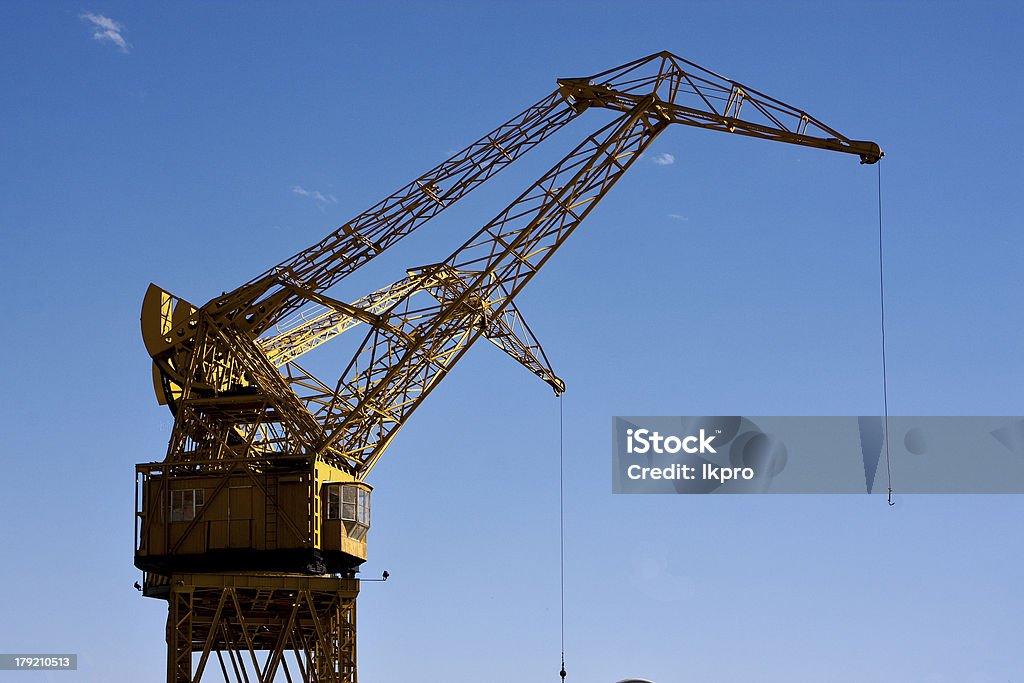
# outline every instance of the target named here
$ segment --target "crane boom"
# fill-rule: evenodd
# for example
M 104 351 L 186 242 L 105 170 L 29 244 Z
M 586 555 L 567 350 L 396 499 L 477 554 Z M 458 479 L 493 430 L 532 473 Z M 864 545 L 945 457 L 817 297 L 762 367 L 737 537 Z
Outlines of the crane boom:
M 559 392 L 564 389 L 518 310 L 509 307 L 516 295 L 650 142 L 671 123 L 860 155 L 862 163 L 875 163 L 882 154 L 875 143 L 852 140 L 803 111 L 664 51 L 590 77 L 560 79 L 556 91 L 310 247 L 200 308 L 152 287 L 144 305 L 144 335 L 155 362 L 158 392 L 177 414 L 176 430 L 201 443 L 217 430 L 194 409 L 242 392 L 253 407 L 258 395 L 274 417 L 252 444 L 255 449 L 313 453 L 364 478 L 407 418 L 476 339 L 483 334 Z M 611 111 L 617 118 L 582 143 L 443 263 L 418 269 L 407 278 L 349 305 L 324 293 L 583 112 L 593 108 Z M 362 322 L 371 328 L 332 391 L 305 371 L 289 368 L 303 355 Z M 235 438 L 251 429 L 234 425 Z M 191 402 L 192 409 L 180 413 L 179 406 Z M 172 445 L 167 457 L 182 453 Z
M 623 112 L 631 111 L 643 97 L 653 93 L 658 100 L 658 107 L 672 122 L 690 126 L 858 155 L 864 164 L 874 164 L 884 155 L 874 142 L 851 140 L 804 111 L 702 67 L 668 52 L 660 52 L 587 78 L 559 79 L 560 92 L 581 112 L 590 107 L 601 107 Z
M 876 143 L 852 140 L 802 110 L 664 51 L 589 77 L 559 79 L 557 90 L 309 247 L 233 291 L 211 301 L 203 308 L 216 321 L 229 320 L 231 325 L 254 337 L 259 337 L 310 301 L 298 291 L 323 292 L 418 228 L 589 108 L 603 108 L 624 113 L 632 110 L 645 96 L 654 95 L 663 118 L 673 123 L 859 155 L 862 163 L 875 163 L 883 154 Z M 173 323 L 159 326 L 161 333 L 148 334 L 147 345 L 163 375 L 174 383 L 182 360 L 194 354 L 195 307 L 182 305 L 183 312 Z M 333 335 L 324 331 L 339 324 L 336 319 L 321 318 L 316 321 L 306 320 L 303 332 L 310 339 L 329 340 Z M 289 330 L 288 343 L 311 348 L 296 329 Z M 154 296 L 149 309 L 159 309 L 160 299 Z

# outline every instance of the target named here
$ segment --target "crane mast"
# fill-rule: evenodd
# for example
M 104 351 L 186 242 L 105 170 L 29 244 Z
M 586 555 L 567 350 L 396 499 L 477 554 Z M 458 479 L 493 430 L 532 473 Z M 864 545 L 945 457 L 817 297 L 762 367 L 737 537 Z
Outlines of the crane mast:
M 660 133 L 676 124 L 858 155 L 862 163 L 876 163 L 883 154 L 876 143 L 848 139 L 809 114 L 664 51 L 590 77 L 561 79 L 552 93 L 312 245 L 242 285 L 198 307 L 151 284 L 141 311 L 144 342 L 152 358 L 156 395 L 175 415 L 165 460 L 137 466 L 136 565 L 145 571 L 144 594 L 168 601 L 168 681 L 199 681 L 214 653 L 227 680 L 230 668 L 241 681 L 249 664 L 261 682 L 292 666 L 305 681 L 355 681 L 355 572 L 366 557 L 370 488 L 365 478 L 415 410 L 478 339 L 488 339 L 560 394 L 564 389 L 514 299 Z M 588 137 L 443 260 L 409 269 L 403 278 L 350 304 L 330 296 L 329 290 L 590 108 L 606 110 L 614 118 Z M 336 382 L 327 385 L 298 364 L 301 356 L 363 324 L 367 332 Z

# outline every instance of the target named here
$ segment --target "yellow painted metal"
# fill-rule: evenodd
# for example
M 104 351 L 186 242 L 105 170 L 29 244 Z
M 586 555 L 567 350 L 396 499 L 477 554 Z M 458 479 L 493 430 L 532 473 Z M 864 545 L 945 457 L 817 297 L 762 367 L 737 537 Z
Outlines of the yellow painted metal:
M 366 537 L 353 537 L 342 522 L 325 518 L 327 485 L 350 484 L 370 490 L 369 484 L 359 482 L 349 473 L 322 461 L 280 458 L 284 462 L 260 463 L 244 459 L 192 462 L 187 472 L 161 462 L 136 466 L 140 493 L 137 503 L 136 564 L 150 572 L 181 571 L 189 567 L 202 567 L 215 571 L 254 568 L 287 570 L 322 565 L 331 571 L 350 572 L 366 558 Z
M 877 144 L 850 139 L 805 112 L 664 51 L 590 77 L 560 79 L 556 91 L 310 247 L 244 285 L 197 308 L 154 287 L 144 303 L 144 335 L 161 377 L 156 391 L 178 416 L 176 432 L 211 441 L 205 416 L 178 409 L 183 403 L 206 410 L 212 397 L 257 396 L 264 400 L 262 429 L 251 439 L 256 452 L 311 453 L 364 478 L 398 430 L 429 390 L 479 336 L 489 338 L 559 392 L 564 388 L 512 302 L 517 291 L 603 196 L 643 147 L 668 125 L 677 124 L 854 154 L 870 164 L 882 156 Z M 597 137 L 591 137 L 461 248 L 442 263 L 414 270 L 415 275 L 349 305 L 331 298 L 325 291 L 396 243 L 583 112 L 602 108 L 642 122 L 649 134 L 632 136 L 620 128 L 620 139 L 609 141 L 619 157 L 604 161 Z M 302 355 L 362 322 L 369 327 L 367 340 L 336 384 L 321 382 L 296 364 Z M 507 246 L 512 235 L 531 245 L 530 253 Z M 232 425 L 238 440 L 253 437 L 249 426 Z M 603 170 L 578 173 L 586 157 Z M 250 413 L 238 412 L 238 421 L 254 417 L 255 405 L 248 405 Z M 169 300 L 173 302 L 170 328 L 166 313 Z M 469 257 L 469 250 L 498 254 Z M 419 304 L 425 295 L 434 303 Z
M 192 645 L 204 642 L 202 663 L 222 644 L 236 669 L 242 653 L 264 643 L 273 653 L 258 680 L 270 680 L 285 641 L 262 641 L 249 629 L 217 634 L 226 613 L 237 623 L 259 623 L 253 611 L 271 590 L 278 619 L 299 620 L 300 605 L 310 606 L 309 624 L 317 624 L 327 609 L 310 594 L 289 604 L 276 586 L 295 586 L 295 573 L 352 575 L 366 555 L 364 525 L 357 519 L 328 519 L 325 501 L 335 486 L 352 487 L 357 501 L 369 494 L 365 478 L 411 415 L 479 337 L 485 337 L 559 393 L 565 389 L 515 303 L 515 298 L 658 135 L 674 124 L 857 155 L 863 163 L 875 163 L 883 155 L 877 143 L 849 139 L 806 112 L 664 51 L 589 77 L 560 79 L 555 91 L 309 247 L 239 287 L 197 307 L 152 284 L 144 297 L 141 319 L 143 338 L 154 363 L 154 384 L 159 402 L 167 404 L 175 419 L 164 462 L 137 466 L 136 564 L 148 572 L 146 594 L 169 600 L 169 680 L 190 680 Z M 503 210 L 443 260 L 408 270 L 405 278 L 350 304 L 330 296 L 329 290 L 587 110 L 609 111 L 613 120 L 589 136 Z M 324 383 L 298 364 L 299 358 L 360 324 L 366 335 L 336 382 Z M 354 591 L 350 617 L 340 618 L 338 628 L 351 630 L 352 653 L 337 644 L 302 645 L 309 661 L 327 662 L 325 671 L 345 670 L 351 678 L 324 678 L 312 663 L 303 680 L 354 680 Z M 271 581 L 272 587 L 252 588 L 245 581 Z M 218 572 L 232 572 L 230 581 L 221 585 Z
M 356 601 L 359 585 L 357 580 L 280 574 L 172 574 L 162 586 L 168 605 L 167 640 L 168 646 L 167 683 L 190 683 L 201 680 L 208 670 L 220 670 L 224 680 L 269 682 L 284 676 L 288 681 L 299 680 L 309 683 L 357 683 L 356 658 Z

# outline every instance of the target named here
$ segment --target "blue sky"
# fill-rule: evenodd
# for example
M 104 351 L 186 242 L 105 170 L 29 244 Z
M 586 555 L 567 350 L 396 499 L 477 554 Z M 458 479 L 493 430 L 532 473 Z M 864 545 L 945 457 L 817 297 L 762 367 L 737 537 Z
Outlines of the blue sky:
M 0 651 L 78 651 L 80 671 L 34 677 L 54 681 L 162 680 L 164 603 L 141 598 L 132 588 L 133 464 L 163 458 L 171 416 L 154 401 L 137 317 L 149 281 L 200 304 L 288 256 L 554 89 L 557 77 L 587 75 L 665 49 L 804 109 L 850 137 L 880 142 L 885 225 L 890 410 L 903 415 L 1021 415 L 1020 343 L 1022 138 L 1012 128 L 1024 111 L 1019 81 L 1021 6 L 1011 2 L 381 3 L 6 3 L 0 4 L 0 263 L 5 297 L 2 408 Z M 1024 677 L 1019 649 L 1024 585 L 1018 526 L 1024 499 L 1012 496 L 904 496 L 890 509 L 881 496 L 615 497 L 609 492 L 610 418 L 614 415 L 876 415 L 881 407 L 877 275 L 877 171 L 848 156 L 682 128 L 665 132 L 518 300 L 566 384 L 566 655 L 570 681 L 610 681 L 637 675 L 660 683 L 817 680 L 1003 683 Z M 370 477 L 375 489 L 367 575 L 391 571 L 388 584 L 366 584 L 360 600 L 360 671 L 363 681 L 558 680 L 558 404 L 546 386 L 485 344 L 472 350 L 413 418 Z M 350 300 L 400 277 L 405 268 L 439 260 L 604 119 L 598 111 L 571 126 L 368 269 L 337 295 Z M 326 352 L 319 367 L 338 367 L 342 355 Z

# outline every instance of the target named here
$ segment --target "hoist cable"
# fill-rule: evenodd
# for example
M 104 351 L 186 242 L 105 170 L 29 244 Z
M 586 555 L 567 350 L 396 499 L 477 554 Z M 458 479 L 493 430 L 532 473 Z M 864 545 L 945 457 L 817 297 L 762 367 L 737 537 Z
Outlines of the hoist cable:
M 564 420 L 563 399 L 560 394 L 559 399 L 559 533 L 560 555 L 560 636 L 561 658 L 560 678 L 564 682 L 566 676 L 565 661 L 565 607 L 564 534 Z
M 885 447 L 888 494 L 888 502 L 890 506 L 895 505 L 892 499 L 893 490 L 890 457 L 889 434 L 889 420 L 887 390 L 887 375 L 885 329 L 885 304 L 883 234 L 882 207 L 881 176 L 881 165 L 880 161 L 876 164 L 878 169 L 877 182 L 878 214 L 878 253 L 879 275 L 880 317 L 881 341 L 881 351 L 883 394 L 883 435 Z

